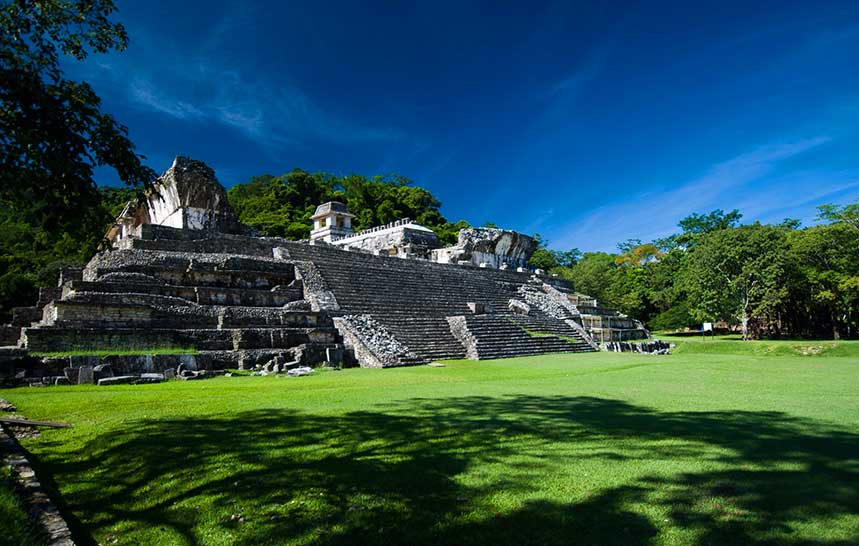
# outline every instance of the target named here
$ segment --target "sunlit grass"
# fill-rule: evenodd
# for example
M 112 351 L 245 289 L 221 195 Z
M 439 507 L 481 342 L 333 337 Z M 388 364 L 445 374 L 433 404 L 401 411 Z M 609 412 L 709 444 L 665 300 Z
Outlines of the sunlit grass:
M 355 369 L 296 378 L 236 377 L 136 386 L 17 389 L 4 393 L 28 418 L 70 421 L 72 429 L 49 430 L 25 443 L 60 488 L 68 510 L 99 543 L 144 545 L 359 544 L 458 544 L 847 545 L 859 538 L 859 358 L 764 354 L 738 341 L 720 340 L 748 348 L 745 354 L 697 351 L 687 342 L 672 356 L 595 353 L 474 362 L 448 362 L 445 368 L 421 367 L 385 370 Z
M 683 355 L 708 353 L 715 354 L 750 355 L 759 356 L 838 356 L 859 358 L 859 341 L 807 340 L 760 340 L 742 341 L 741 336 L 736 334 L 711 336 L 674 336 L 668 334 L 655 336 L 661 339 L 678 344 L 675 353 Z

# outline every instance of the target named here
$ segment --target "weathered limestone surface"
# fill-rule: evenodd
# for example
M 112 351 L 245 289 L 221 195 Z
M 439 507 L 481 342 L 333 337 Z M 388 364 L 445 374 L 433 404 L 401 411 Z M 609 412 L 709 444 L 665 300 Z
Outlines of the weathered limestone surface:
M 20 340 L 30 351 L 55 352 L 74 350 L 141 352 L 130 356 L 72 358 L 55 365 L 45 363 L 51 374 L 90 383 L 102 378 L 64 372 L 64 368 L 110 364 L 117 375 L 158 374 L 185 364 L 183 358 L 196 360 L 194 367 L 205 370 L 253 367 L 277 357 L 310 365 L 320 364 L 343 343 L 328 313 L 312 310 L 294 262 L 274 255 L 280 241 L 215 232 L 154 226 L 136 231 L 116 250 L 101 252 L 90 261 L 78 277 L 64 283 L 57 298 L 44 306 L 40 323 L 23 329 Z M 147 351 L 191 348 L 198 352 L 193 355 L 147 355 Z
M 495 228 L 469 228 L 460 230 L 457 245 L 432 251 L 433 260 L 442 263 L 469 263 L 473 265 L 494 268 L 511 268 L 524 267 L 537 247 L 536 239 L 514 231 Z
M 286 242 L 291 258 L 314 264 L 315 271 L 324 281 L 324 289 L 335 296 L 341 315 L 367 315 L 393 338 L 417 356 L 417 362 L 401 358 L 398 364 L 428 362 L 438 359 L 463 358 L 467 357 L 468 347 L 452 328 L 450 317 L 473 315 L 479 309 L 491 316 L 486 328 L 475 328 L 474 337 L 484 341 L 482 358 L 593 349 L 579 338 L 582 334 L 558 319 L 548 316 L 539 309 L 531 309 L 529 315 L 518 318 L 526 325 L 518 326 L 510 322 L 515 314 L 508 309 L 510 299 L 521 298 L 517 288 L 530 282 L 531 275 L 512 271 L 447 264 L 346 251 L 327 245 L 308 245 Z M 386 367 L 394 364 L 384 362 L 367 347 L 365 365 Z M 569 291 L 569 285 L 558 279 L 540 277 L 541 282 L 549 283 Z M 525 328 L 549 333 L 540 340 L 535 341 L 525 332 Z M 348 345 L 352 334 L 364 340 L 371 336 L 341 329 Z M 517 342 L 503 344 L 496 334 L 502 337 L 512 335 Z M 501 330 L 493 331 L 494 326 L 501 326 Z M 360 359 L 360 347 L 355 354 Z
M 417 363 L 422 362 L 420 358 L 411 351 L 408 347 L 398 340 L 380 323 L 375 320 L 369 315 L 347 315 L 336 319 L 341 332 L 348 332 L 349 343 L 353 350 L 362 353 L 357 356 L 358 360 L 373 364 L 367 367 L 390 367 Z
M 440 246 L 438 239 L 434 232 L 430 229 L 405 219 L 339 239 L 334 240 L 332 244 L 348 249 L 383 255 L 413 258 L 429 258 L 430 252 Z
M 214 171 L 203 162 L 178 155 L 170 168 L 155 181 L 151 190 L 139 201 L 129 203 L 118 219 L 115 226 L 108 233 L 108 239 L 114 242 L 128 237 L 133 230 L 141 225 L 150 224 L 168 227 L 229 233 L 242 233 L 242 227 L 228 202 L 226 192 L 217 180 Z

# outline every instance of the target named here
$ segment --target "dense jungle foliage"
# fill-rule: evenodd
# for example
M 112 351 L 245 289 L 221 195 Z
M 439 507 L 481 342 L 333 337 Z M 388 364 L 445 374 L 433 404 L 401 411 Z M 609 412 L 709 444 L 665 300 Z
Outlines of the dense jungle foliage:
M 444 245 L 455 243 L 459 229 L 469 226 L 465 221 L 449 222 L 439 213 L 441 202 L 428 191 L 415 185 L 407 178 L 397 175 L 367 177 L 358 175 L 339 177 L 323 173 L 311 174 L 298 168 L 287 174 L 279 177 L 268 175 L 253 177 L 248 183 L 234 185 L 228 192 L 229 200 L 243 223 L 258 230 L 263 235 L 297 239 L 308 238 L 312 227 L 311 217 L 317 205 L 332 200 L 345 202 L 354 214 L 353 227 L 358 231 L 405 218 L 409 218 L 434 230 Z
M 749 337 L 779 336 L 836 338 L 857 336 L 859 325 L 859 202 L 844 206 L 826 205 L 819 207 L 821 224 L 803 228 L 793 219 L 777 225 L 755 223 L 740 225 L 741 214 L 736 210 L 726 213 L 719 209 L 708 214 L 693 214 L 680 221 L 678 234 L 648 244 L 634 239 L 619 244 L 617 253 L 568 251 L 561 253 L 541 250 L 531 263 L 572 281 L 576 289 L 645 322 L 651 329 L 661 330 L 700 326 L 703 321 L 720 321 L 739 328 Z

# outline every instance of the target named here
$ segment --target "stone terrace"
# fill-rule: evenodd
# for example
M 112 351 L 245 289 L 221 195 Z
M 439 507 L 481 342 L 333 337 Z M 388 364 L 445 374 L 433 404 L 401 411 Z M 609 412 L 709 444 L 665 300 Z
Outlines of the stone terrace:
M 96 255 L 78 277 L 64 281 L 61 297 L 44 306 L 41 322 L 22 330 L 21 343 L 32 352 L 92 351 L 117 349 L 128 351 L 172 348 L 197 350 L 206 367 L 247 367 L 279 357 L 285 361 L 313 364 L 326 360 L 326 349 L 340 350 L 340 337 L 327 313 L 312 311 L 303 298 L 302 282 L 296 278 L 294 263 L 271 258 L 271 247 L 267 247 L 268 257 L 264 257 L 251 238 L 223 236 L 199 241 L 186 239 L 201 233 L 149 226 L 142 235 L 149 238 L 124 241 L 124 248 Z M 195 246 L 198 252 L 187 252 Z
M 556 352 L 574 352 L 594 350 L 571 324 L 572 315 L 551 315 L 536 304 L 517 314 L 508 310 L 511 299 L 522 302 L 527 291 L 546 297 L 545 282 L 565 294 L 569 287 L 559 280 L 509 271 L 380 256 L 293 241 L 187 230 L 146 224 L 139 226 L 134 236 L 121 240 L 116 250 L 100 253 L 81 271 L 71 271 L 53 300 L 43 307 L 41 322 L 23 329 L 20 342 L 31 351 L 44 352 L 130 348 L 195 348 L 211 367 L 248 367 L 276 358 L 305 363 L 325 360 L 325 348 L 340 350 L 344 335 L 363 365 L 391 366 L 417 364 L 445 358 L 495 358 Z

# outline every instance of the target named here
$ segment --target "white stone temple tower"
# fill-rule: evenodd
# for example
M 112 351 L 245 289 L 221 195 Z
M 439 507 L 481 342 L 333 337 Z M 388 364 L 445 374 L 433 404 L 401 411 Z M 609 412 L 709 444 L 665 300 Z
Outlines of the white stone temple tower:
M 311 241 L 321 240 L 330 243 L 337 239 L 354 234 L 351 224 L 351 219 L 355 216 L 348 211 L 347 205 L 335 201 L 331 201 L 326 203 L 319 205 L 311 218 L 314 222 L 314 227 L 310 235 Z

